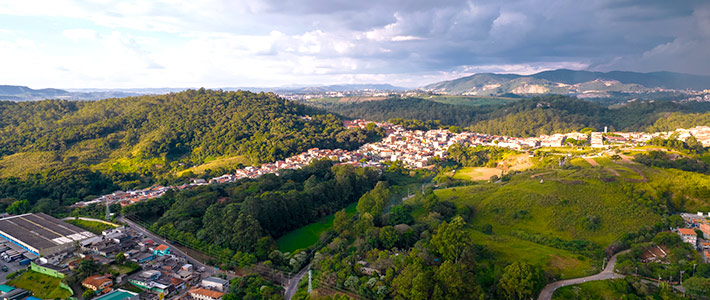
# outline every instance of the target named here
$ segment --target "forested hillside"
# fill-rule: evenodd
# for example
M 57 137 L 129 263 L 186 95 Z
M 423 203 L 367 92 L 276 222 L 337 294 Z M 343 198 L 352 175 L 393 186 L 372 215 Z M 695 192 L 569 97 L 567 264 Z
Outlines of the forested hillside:
M 521 100 L 507 105 L 491 106 L 469 106 L 446 104 L 414 98 L 402 99 L 393 99 L 341 105 L 327 106 L 327 110 L 352 118 L 362 118 L 372 120 L 386 120 L 397 118 L 425 120 L 439 120 L 444 125 L 454 125 L 467 128 L 472 131 L 490 134 L 497 134 L 515 136 L 531 136 L 561 132 L 571 132 L 587 127 L 595 128 L 600 130 L 605 126 L 612 130 L 634 131 L 675 127 L 690 127 L 707 123 L 703 123 L 707 116 L 692 113 L 704 112 L 710 109 L 709 104 L 679 104 L 667 101 L 644 101 L 630 102 L 622 105 L 608 106 L 595 102 L 591 102 L 565 96 L 554 95 Z M 670 118 L 666 119 L 669 113 L 673 113 Z
M 10 203 L 16 200 L 27 199 L 33 204 L 40 198 L 50 197 L 63 205 L 117 189 L 127 189 L 161 180 L 172 180 L 177 171 L 223 156 L 241 156 L 245 162 L 257 163 L 277 160 L 302 152 L 312 147 L 353 149 L 378 137 L 378 132 L 359 129 L 346 129 L 339 118 L 323 111 L 285 100 L 271 93 L 228 92 L 199 89 L 163 95 L 135 97 L 88 102 L 47 100 L 34 102 L 0 102 L 0 195 L 1 203 Z M 69 188 L 62 178 L 79 178 L 81 183 Z M 237 166 L 231 166 L 222 171 L 229 171 Z
M 124 208 L 123 213 L 130 218 L 153 222 L 151 229 L 155 232 L 184 244 L 216 255 L 217 262 L 233 267 L 239 264 L 240 257 L 247 255 L 252 257 L 253 261 L 270 259 L 268 255 L 275 249 L 275 239 L 289 231 L 313 222 L 340 209 L 356 201 L 374 186 L 380 178 L 380 173 L 370 168 L 354 168 L 350 166 L 334 166 L 332 161 L 322 160 L 296 171 L 284 171 L 281 176 L 265 175 L 253 180 L 245 179 L 229 185 L 207 186 L 175 193 L 171 192 L 160 198 L 150 200 Z M 288 262 L 273 262 L 279 264 Z

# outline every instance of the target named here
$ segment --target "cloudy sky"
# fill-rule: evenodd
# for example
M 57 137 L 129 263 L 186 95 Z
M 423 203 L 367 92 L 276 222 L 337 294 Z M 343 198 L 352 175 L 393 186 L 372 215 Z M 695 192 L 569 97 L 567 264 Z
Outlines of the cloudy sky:
M 384 83 L 412 87 L 480 72 L 528 73 L 557 68 L 597 70 L 665 71 L 710 74 L 710 1 L 678 0 L 568 0 L 465 1 L 453 0 L 174 0 L 47 0 L 0 0 L 0 84 L 26 85 L 35 88 L 204 87 L 276 86 L 303 84 L 314 85 L 344 83 Z

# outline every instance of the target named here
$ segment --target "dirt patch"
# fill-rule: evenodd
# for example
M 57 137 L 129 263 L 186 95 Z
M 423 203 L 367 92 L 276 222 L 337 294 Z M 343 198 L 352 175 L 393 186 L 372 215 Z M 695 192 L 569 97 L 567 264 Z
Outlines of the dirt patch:
M 587 158 L 583 158 L 592 166 L 600 166 L 599 163 L 597 163 L 593 158 L 589 158 L 589 157 Z
M 528 169 L 533 166 L 533 164 L 530 159 L 529 155 L 525 154 L 519 154 L 521 155 L 509 156 L 504 160 L 498 163 L 497 167 L 507 172 L 510 171 L 520 171 Z
M 580 261 L 576 259 L 566 259 L 556 255 L 550 255 L 548 265 L 554 268 L 562 270 L 563 269 L 575 268 L 576 267 L 580 264 Z

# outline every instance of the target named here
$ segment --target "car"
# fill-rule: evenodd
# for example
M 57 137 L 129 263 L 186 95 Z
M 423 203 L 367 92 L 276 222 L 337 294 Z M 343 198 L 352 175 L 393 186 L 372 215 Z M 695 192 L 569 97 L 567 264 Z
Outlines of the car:
M 3 272 L 7 272 L 8 271 L 8 267 L 4 265 L 3 264 L 0 268 Z

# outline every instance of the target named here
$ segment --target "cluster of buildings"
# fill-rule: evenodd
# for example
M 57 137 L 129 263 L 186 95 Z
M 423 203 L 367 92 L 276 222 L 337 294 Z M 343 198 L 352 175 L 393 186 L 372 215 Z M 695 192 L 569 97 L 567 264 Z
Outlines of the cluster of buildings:
M 704 260 L 710 263 L 710 212 L 706 216 L 703 212 L 699 212 L 696 214 L 684 213 L 680 214 L 688 228 L 678 228 L 677 231 L 683 241 L 683 242 L 691 244 L 695 248 L 702 251 Z M 701 236 L 698 236 L 698 231 L 702 232 Z
M 94 299 L 162 299 L 168 296 L 184 299 L 200 299 L 209 300 L 220 299 L 228 291 L 229 285 L 227 280 L 211 277 L 204 268 L 196 268 L 183 257 L 171 253 L 170 247 L 147 238 L 142 233 L 127 227 L 117 227 L 103 231 L 101 235 L 94 234 L 42 213 L 37 213 L 3 217 L 0 221 L 0 237 L 5 240 L 2 244 L 8 243 L 15 252 L 21 253 L 22 258 L 14 261 L 22 268 L 27 268 L 32 271 L 61 279 L 77 272 L 84 261 L 90 260 L 100 265 L 115 264 L 120 252 L 126 262 L 132 262 L 130 272 L 122 272 L 117 276 L 110 274 L 97 274 L 83 278 L 81 284 L 85 290 L 92 290 L 98 297 Z M 9 286 L 0 286 L 0 299 L 24 299 L 30 295 L 28 291 Z M 132 290 L 141 289 L 141 293 L 130 292 L 126 286 L 132 286 Z M 73 292 L 66 284 L 63 288 Z
M 529 137 L 525 138 L 467 132 L 454 133 L 443 129 L 425 131 L 417 130 L 406 130 L 404 127 L 386 122 L 375 122 L 359 119 L 344 121 L 344 125 L 349 128 L 365 128 L 373 125 L 384 129 L 387 135 L 384 139 L 378 142 L 366 144 L 353 151 L 338 149 L 310 149 L 306 152 L 276 162 L 263 164 L 259 167 L 246 167 L 238 170 L 233 174 L 227 174 L 207 180 L 197 179 L 187 184 L 166 187 L 157 185 L 141 190 L 119 191 L 87 201 L 78 202 L 72 206 L 86 206 L 92 204 L 112 204 L 119 203 L 123 206 L 130 205 L 144 200 L 162 196 L 169 189 L 181 190 L 201 185 L 228 183 L 244 178 L 254 178 L 267 174 L 278 174 L 278 170 L 291 169 L 299 169 L 309 164 L 315 160 L 327 158 L 343 164 L 350 164 L 361 167 L 379 167 L 385 161 L 400 161 L 406 166 L 412 168 L 422 168 L 430 164 L 430 160 L 435 157 L 444 158 L 449 146 L 456 144 L 475 146 L 488 146 L 503 147 L 521 151 L 545 147 L 565 147 L 569 139 L 585 143 L 594 148 L 606 148 L 616 145 L 643 145 L 655 137 L 669 138 L 673 136 L 683 141 L 692 135 L 705 147 L 710 146 L 710 126 L 700 126 L 689 129 L 678 129 L 674 131 L 653 133 L 635 132 L 605 132 L 593 132 L 589 134 L 576 132 Z

